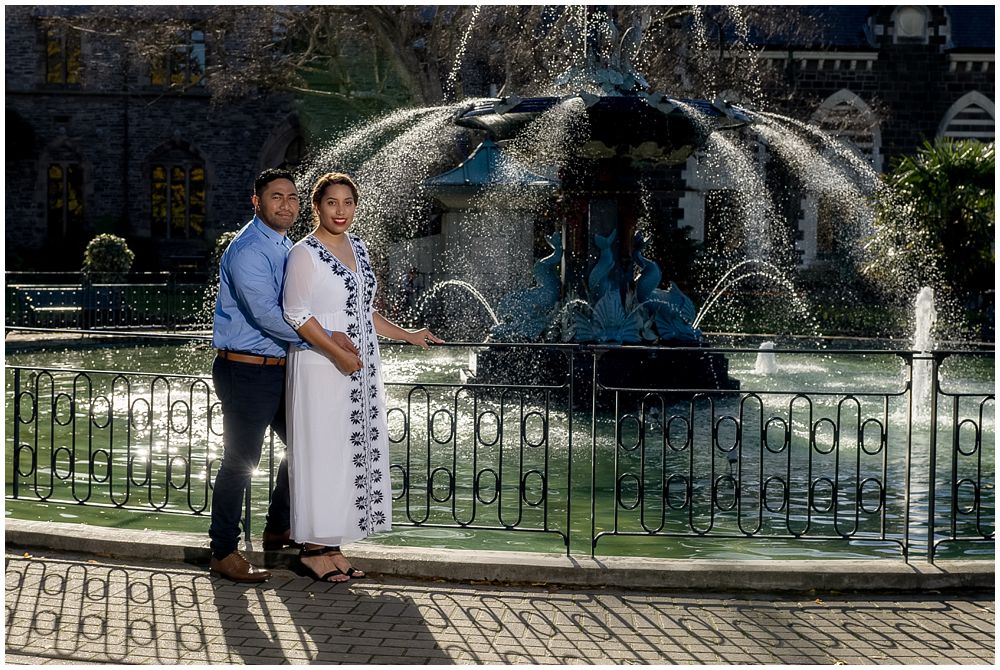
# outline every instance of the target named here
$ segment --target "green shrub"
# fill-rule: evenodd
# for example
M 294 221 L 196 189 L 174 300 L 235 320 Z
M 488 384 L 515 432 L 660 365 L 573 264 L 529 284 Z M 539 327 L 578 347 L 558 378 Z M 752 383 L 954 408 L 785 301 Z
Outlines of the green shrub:
M 108 283 L 122 282 L 132 266 L 135 256 L 134 252 L 129 248 L 125 239 L 111 234 L 100 234 L 93 238 L 85 248 L 82 271 L 90 282 Z
M 893 194 L 878 201 L 875 233 L 868 241 L 869 263 L 865 270 L 867 275 L 886 285 L 904 287 L 907 295 L 914 295 L 921 286 L 933 286 L 939 292 L 946 291 L 965 303 L 994 288 L 995 256 L 995 144 L 971 140 L 957 141 L 943 138 L 933 144 L 926 142 L 914 156 L 903 156 L 894 162 L 892 171 L 884 177 Z

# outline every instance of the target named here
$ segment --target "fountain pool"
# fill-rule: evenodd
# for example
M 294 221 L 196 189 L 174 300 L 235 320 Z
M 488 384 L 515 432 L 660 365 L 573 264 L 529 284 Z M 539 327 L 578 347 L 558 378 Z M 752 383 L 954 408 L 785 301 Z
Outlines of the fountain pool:
M 823 558 L 900 555 L 900 542 L 909 542 L 911 556 L 922 553 L 927 543 L 928 492 L 905 484 L 927 480 L 931 429 L 927 418 L 910 416 L 907 367 L 896 353 L 872 351 L 804 352 L 775 347 L 775 368 L 759 372 L 755 347 L 726 349 L 731 368 L 744 383 L 740 393 L 671 400 L 667 395 L 601 389 L 611 409 L 594 412 L 589 404 L 568 406 L 565 391 L 523 387 L 483 396 L 460 381 L 474 345 L 443 346 L 419 355 L 405 346 L 383 347 L 389 399 L 396 529 L 378 543 L 439 547 L 563 551 L 567 535 L 572 552 L 595 552 L 670 557 Z M 18 501 L 8 480 L 6 514 L 10 517 L 202 532 L 208 520 L 192 514 L 204 509 L 209 472 L 222 447 L 207 374 L 214 353 L 204 341 L 179 344 L 8 353 L 6 379 L 8 398 L 13 398 L 16 368 L 21 390 L 42 399 L 32 417 L 30 397 L 21 397 L 20 441 L 38 453 L 37 468 L 27 466 L 29 451 L 21 452 Z M 957 537 L 979 537 L 979 542 L 948 542 L 935 548 L 936 556 L 992 557 L 995 472 L 993 355 L 954 354 L 941 363 L 935 462 L 937 537 L 957 529 Z M 255 484 L 253 523 L 260 529 L 269 465 L 265 458 Z M 943 503 L 957 486 L 959 514 Z M 7 473 L 15 472 L 12 443 L 7 446 Z M 8 426 L 14 425 L 14 403 L 8 403 Z

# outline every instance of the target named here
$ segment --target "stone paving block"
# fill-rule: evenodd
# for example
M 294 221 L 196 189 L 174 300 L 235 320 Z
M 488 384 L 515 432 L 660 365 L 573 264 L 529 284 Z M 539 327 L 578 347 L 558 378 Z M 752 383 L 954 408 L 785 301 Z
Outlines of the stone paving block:
M 368 663 L 375 665 L 394 665 L 398 664 L 403 665 L 417 665 L 426 663 L 428 659 L 406 657 L 388 656 L 372 656 Z
M 377 641 L 381 645 L 386 647 L 418 649 L 435 649 L 440 647 L 439 642 L 433 639 L 381 639 Z
M 351 645 L 347 643 L 339 641 L 317 642 L 314 641 L 316 645 L 317 652 L 321 655 L 347 653 L 350 649 Z
M 379 618 L 372 618 L 364 623 L 350 624 L 354 630 L 361 631 L 386 631 L 395 630 L 396 626 L 393 620 L 383 620 Z

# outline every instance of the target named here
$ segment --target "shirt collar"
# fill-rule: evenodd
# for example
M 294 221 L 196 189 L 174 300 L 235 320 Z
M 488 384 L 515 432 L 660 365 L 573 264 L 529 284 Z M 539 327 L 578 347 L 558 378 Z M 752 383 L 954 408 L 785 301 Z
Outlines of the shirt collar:
M 269 240 L 280 246 L 288 248 L 292 246 L 291 242 L 286 235 L 279 234 L 262 221 L 259 217 L 255 215 L 253 220 L 253 224 L 257 230 Z

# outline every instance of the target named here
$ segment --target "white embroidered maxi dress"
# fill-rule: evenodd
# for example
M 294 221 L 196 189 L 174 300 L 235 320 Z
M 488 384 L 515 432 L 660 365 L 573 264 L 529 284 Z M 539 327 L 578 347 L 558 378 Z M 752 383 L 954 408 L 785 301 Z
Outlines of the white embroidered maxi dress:
M 296 329 L 313 316 L 325 330 L 345 332 L 357 346 L 364 367 L 349 377 L 340 372 L 329 358 L 315 349 L 290 348 L 286 381 L 286 413 L 291 501 L 291 538 L 295 541 L 335 546 L 364 538 L 371 533 L 391 530 L 391 491 L 386 416 L 379 348 L 373 322 L 373 307 L 377 284 L 366 247 L 359 238 L 349 235 L 356 263 L 356 273 L 343 264 L 312 234 L 293 246 L 288 256 L 283 297 L 284 318 Z

